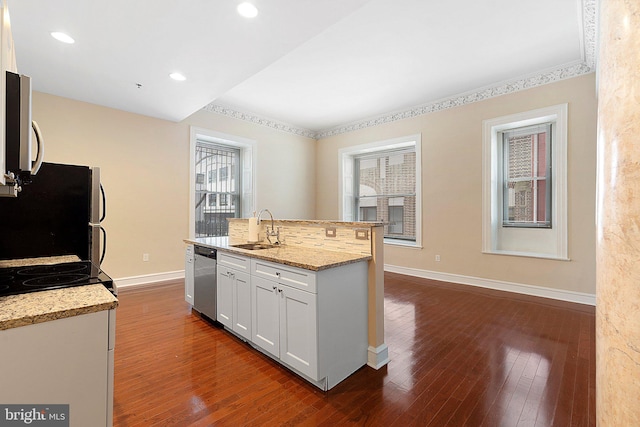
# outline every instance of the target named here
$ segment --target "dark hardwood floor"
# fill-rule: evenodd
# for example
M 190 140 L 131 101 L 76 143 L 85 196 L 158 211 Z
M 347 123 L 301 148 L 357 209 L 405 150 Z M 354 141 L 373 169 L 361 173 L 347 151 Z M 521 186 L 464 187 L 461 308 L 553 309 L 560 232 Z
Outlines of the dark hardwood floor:
M 322 392 L 228 333 L 197 316 L 184 301 L 182 283 L 122 291 L 118 310 L 115 361 L 114 425 L 118 427 L 149 426 L 278 426 L 282 425 L 327 426 L 363 425 L 374 426 L 595 426 L 595 311 L 593 307 L 385 273 L 385 316 L 386 339 L 392 361 L 380 371 L 365 366 L 329 392 Z

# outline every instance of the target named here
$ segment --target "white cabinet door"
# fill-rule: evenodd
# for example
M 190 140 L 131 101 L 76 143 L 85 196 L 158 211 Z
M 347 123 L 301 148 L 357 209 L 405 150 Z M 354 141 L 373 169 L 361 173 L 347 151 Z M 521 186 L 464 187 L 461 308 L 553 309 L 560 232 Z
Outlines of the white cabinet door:
M 279 336 L 280 332 L 279 325 L 279 296 L 277 283 L 257 276 L 252 276 L 252 284 L 251 282 L 252 294 L 253 315 L 252 322 L 252 342 L 274 356 L 279 358 Z
M 70 404 L 71 426 L 110 426 L 107 412 L 110 407 L 110 395 L 108 389 L 110 380 L 109 365 L 109 310 L 97 312 L 9 329 L 0 331 L 0 403 L 5 404 Z M 26 425 L 21 422 L 15 424 Z
M 217 274 L 217 320 L 229 329 L 248 340 L 251 340 L 252 304 L 251 306 L 251 276 L 247 273 L 239 271 L 218 265 Z
M 217 275 L 217 320 L 229 329 L 233 329 L 233 279 L 232 275 L 233 271 L 225 267 L 218 266 Z
M 248 340 L 252 339 L 251 332 L 252 315 L 251 298 L 251 283 L 250 274 L 237 271 L 232 271 L 233 285 L 233 325 L 232 330 Z
M 313 379 L 318 381 L 318 355 L 317 312 L 317 295 L 289 287 L 284 285 L 278 284 L 280 312 L 280 359 L 287 364 Z
M 192 305 L 193 305 L 194 301 L 193 297 L 194 293 L 194 245 L 188 245 L 185 252 L 185 301 Z

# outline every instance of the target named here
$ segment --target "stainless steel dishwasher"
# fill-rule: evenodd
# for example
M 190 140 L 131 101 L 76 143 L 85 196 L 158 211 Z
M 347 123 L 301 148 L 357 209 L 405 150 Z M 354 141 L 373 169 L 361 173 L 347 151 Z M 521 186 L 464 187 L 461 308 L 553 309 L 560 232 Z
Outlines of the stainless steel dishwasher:
M 200 313 L 213 320 L 217 320 L 216 316 L 217 290 L 216 267 L 217 263 L 216 259 L 217 255 L 216 249 L 213 249 L 196 245 L 194 248 L 194 297 L 193 308 Z

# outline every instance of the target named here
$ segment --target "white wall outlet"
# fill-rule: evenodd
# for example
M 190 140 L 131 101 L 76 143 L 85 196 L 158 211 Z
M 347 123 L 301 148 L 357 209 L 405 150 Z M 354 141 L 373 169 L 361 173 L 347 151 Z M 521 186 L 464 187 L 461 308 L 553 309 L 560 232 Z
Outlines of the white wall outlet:
M 435 255 L 435 260 L 436 262 L 440 262 L 441 260 L 440 255 Z
M 149 255 L 148 253 L 144 253 L 142 257 L 143 261 L 144 262 L 148 262 L 149 260 Z

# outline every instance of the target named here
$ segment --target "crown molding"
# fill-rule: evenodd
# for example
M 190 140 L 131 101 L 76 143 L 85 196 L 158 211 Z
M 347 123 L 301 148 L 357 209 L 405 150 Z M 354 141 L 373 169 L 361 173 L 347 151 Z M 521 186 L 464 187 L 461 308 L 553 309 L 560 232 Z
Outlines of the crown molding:
M 582 61 L 568 64 L 552 69 L 511 80 L 496 83 L 492 85 L 407 109 L 389 113 L 316 132 L 267 118 L 211 103 L 204 107 L 203 110 L 230 117 L 316 140 L 396 121 L 457 107 L 524 90 L 591 73 L 596 70 L 597 55 L 598 0 L 582 0 Z
M 598 15 L 598 0 L 582 0 L 582 27 L 583 43 L 584 59 L 587 66 L 595 70 L 597 62 L 597 49 Z
M 386 114 L 380 116 L 318 132 L 316 136 L 320 139 L 379 125 L 457 107 L 524 90 L 575 77 L 595 71 L 584 62 L 580 62 L 559 68 L 543 73 L 501 83 L 454 96 L 408 109 Z
M 202 108 L 203 110 L 214 113 L 264 126 L 277 130 L 297 135 L 314 139 L 317 139 L 317 133 L 313 131 L 288 124 L 272 119 L 245 112 L 242 112 L 229 107 L 221 106 L 214 103 L 211 103 Z

